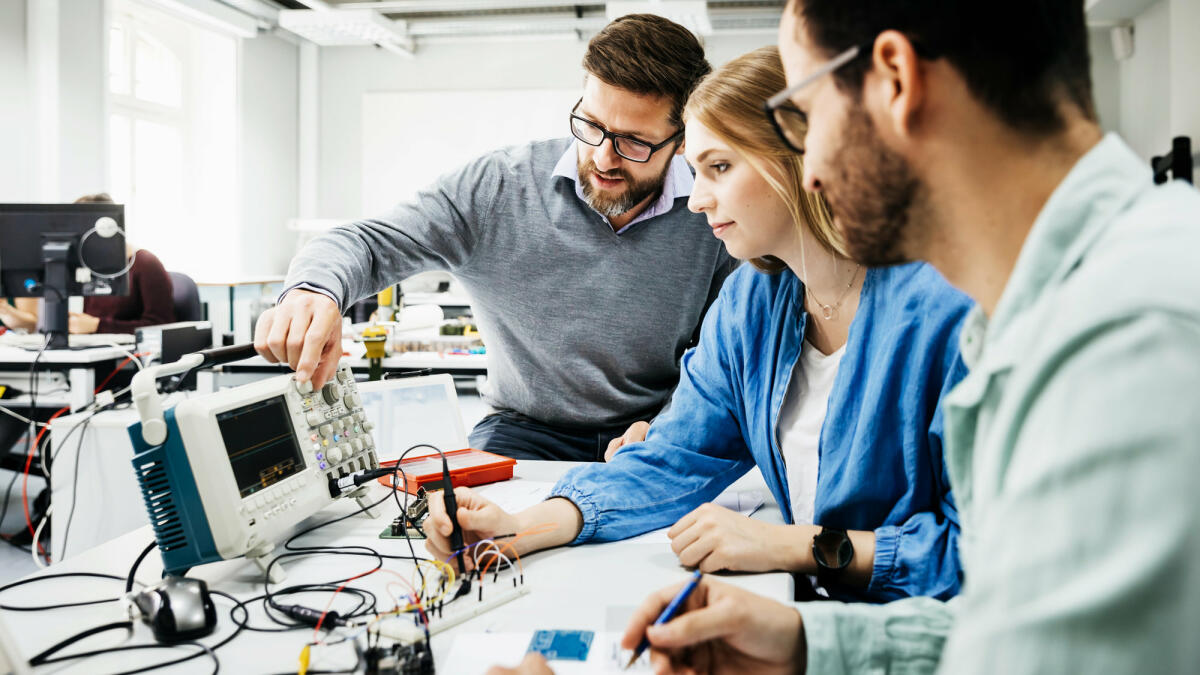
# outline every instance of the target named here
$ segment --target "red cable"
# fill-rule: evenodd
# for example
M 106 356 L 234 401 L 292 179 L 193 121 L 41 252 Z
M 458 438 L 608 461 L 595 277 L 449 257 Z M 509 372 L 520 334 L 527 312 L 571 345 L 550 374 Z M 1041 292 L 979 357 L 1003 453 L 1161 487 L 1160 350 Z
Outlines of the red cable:
M 93 395 L 98 394 L 109 381 L 127 364 L 132 361 L 132 357 L 126 357 L 96 388 L 93 393 Z M 135 356 L 140 356 L 143 354 L 138 354 Z
M 40 447 L 41 439 L 49 428 L 52 421 L 59 416 L 70 409 L 69 406 L 58 410 L 47 421 L 37 436 L 33 445 L 33 451 L 28 454 L 23 470 L 22 489 L 22 499 L 24 516 L 30 533 L 33 538 L 33 543 L 44 558 L 49 562 L 49 557 L 37 539 L 35 528 L 32 522 L 27 495 L 27 483 L 33 456 Z
M 23 470 L 22 487 L 22 498 L 24 515 L 28 530 L 34 539 L 33 544 L 37 546 L 39 552 L 49 563 L 49 558 L 40 542 L 36 540 L 36 529 L 33 525 L 28 503 L 27 492 L 27 484 L 33 456 L 41 447 L 41 440 L 46 432 L 50 427 L 50 423 L 65 412 L 70 410 L 69 406 L 58 410 L 49 418 L 36 437 L 33 447 L 33 452 L 28 453 Z M 103 388 L 125 365 L 131 361 L 133 357 L 126 357 L 101 383 L 94 391 L 93 395 L 99 393 Z
M 342 591 L 350 582 L 374 573 L 382 568 L 376 568 L 349 578 L 336 589 L 330 599 L 325 609 L 320 616 L 314 630 L 314 642 L 319 642 L 317 636 L 325 618 L 331 608 L 336 595 Z

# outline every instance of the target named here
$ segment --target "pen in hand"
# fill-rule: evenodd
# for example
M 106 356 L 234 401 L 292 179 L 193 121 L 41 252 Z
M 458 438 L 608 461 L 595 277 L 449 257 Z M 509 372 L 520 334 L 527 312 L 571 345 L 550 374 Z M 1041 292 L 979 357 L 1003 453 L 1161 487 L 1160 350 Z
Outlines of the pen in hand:
M 698 568 L 688 582 L 660 614 L 653 625 L 661 625 L 673 619 L 683 604 L 697 586 L 702 574 Z M 631 667 L 650 645 L 648 637 L 643 637 L 633 653 L 631 658 L 624 668 L 627 669 Z

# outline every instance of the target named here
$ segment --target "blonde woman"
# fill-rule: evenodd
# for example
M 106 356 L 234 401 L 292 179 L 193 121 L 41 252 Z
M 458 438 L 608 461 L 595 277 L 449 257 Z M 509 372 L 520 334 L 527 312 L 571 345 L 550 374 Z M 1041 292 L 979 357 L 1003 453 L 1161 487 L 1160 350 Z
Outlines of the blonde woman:
M 832 218 L 822 199 L 801 190 L 802 159 L 783 146 L 761 110 L 761 102 L 785 85 L 777 50 L 771 46 L 737 58 L 702 82 L 686 104 L 686 155 L 697 174 L 689 208 L 704 215 L 732 256 L 752 262 L 730 276 L 706 317 L 698 346 L 683 356 L 681 379 L 669 407 L 656 418 L 644 440 L 627 445 L 607 463 L 574 468 L 554 487 L 552 499 L 512 516 L 466 489 L 458 490 L 458 519 L 473 540 L 552 521 L 560 526 L 552 532 L 521 540 L 518 549 L 621 539 L 666 525 L 680 563 L 705 570 L 786 570 L 815 577 L 816 586 L 831 597 L 879 602 L 923 594 L 946 599 L 959 591 L 958 523 L 943 462 L 939 401 L 965 373 L 957 348 L 957 334 L 970 302 L 931 268 L 920 264 L 868 270 L 848 260 L 840 249 Z M 788 524 L 770 525 L 707 502 L 757 464 Z M 448 556 L 449 519 L 435 506 L 428 546 L 436 555 Z

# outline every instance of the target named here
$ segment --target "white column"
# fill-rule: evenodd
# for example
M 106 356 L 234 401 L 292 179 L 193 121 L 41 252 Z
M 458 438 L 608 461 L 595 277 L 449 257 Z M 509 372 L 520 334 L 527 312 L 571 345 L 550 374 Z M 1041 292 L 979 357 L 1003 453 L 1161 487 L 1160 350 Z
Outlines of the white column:
M 1200 154 L 1200 79 L 1197 74 L 1200 70 L 1200 5 L 1197 0 L 1172 0 L 1170 22 L 1170 132 L 1172 137 L 1183 135 L 1191 136 L 1193 154 Z M 1159 152 L 1166 152 L 1166 147 Z
M 30 171 L 33 176 L 33 195 L 40 201 L 57 201 L 59 189 L 59 126 L 58 93 L 59 71 L 59 0 L 32 0 L 27 3 L 26 21 L 28 82 L 31 97 L 32 146 Z
M 319 46 L 304 40 L 299 47 L 298 90 L 298 207 L 298 216 L 303 219 L 316 217 L 318 205 L 318 177 L 319 173 L 318 158 L 319 110 Z

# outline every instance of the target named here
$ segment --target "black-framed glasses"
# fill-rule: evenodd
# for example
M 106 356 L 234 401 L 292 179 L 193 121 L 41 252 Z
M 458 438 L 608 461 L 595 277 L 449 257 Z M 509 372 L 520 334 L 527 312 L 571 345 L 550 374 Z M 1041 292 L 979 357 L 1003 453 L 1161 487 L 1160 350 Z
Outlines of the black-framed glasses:
M 592 146 L 600 146 L 607 139 L 611 139 L 615 152 L 620 156 L 633 162 L 644 163 L 648 161 L 654 152 L 678 140 L 684 133 L 683 128 L 661 143 L 653 144 L 628 135 L 610 132 L 598 124 L 575 114 L 581 99 L 570 112 L 570 122 L 572 134 L 582 142 Z
M 835 71 L 868 50 L 871 45 L 858 45 L 850 48 L 842 52 L 816 70 L 807 77 L 770 97 L 763 105 L 763 110 L 780 139 L 793 151 L 800 154 L 804 154 L 804 139 L 807 132 L 807 116 L 791 102 L 791 98 L 795 93 L 808 86 L 822 77 Z

